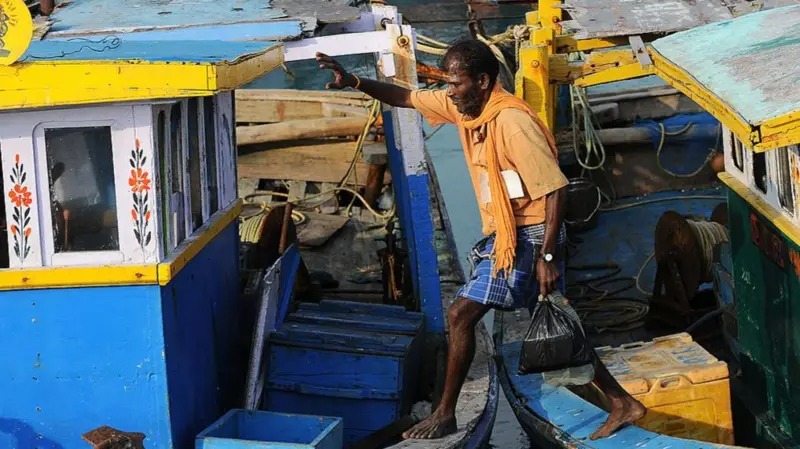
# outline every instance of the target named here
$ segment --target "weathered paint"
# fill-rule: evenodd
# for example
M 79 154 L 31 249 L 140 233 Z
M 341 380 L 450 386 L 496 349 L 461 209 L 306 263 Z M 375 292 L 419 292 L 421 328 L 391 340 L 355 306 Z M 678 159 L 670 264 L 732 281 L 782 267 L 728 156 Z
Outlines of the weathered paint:
M 128 61 L 140 63 L 151 62 L 169 62 L 191 64 L 229 64 L 261 54 L 280 44 L 269 42 L 242 42 L 209 40 L 188 40 L 152 41 L 130 40 L 126 36 L 120 37 L 112 36 L 89 40 L 55 40 L 33 41 L 19 62 L 52 61 L 58 62 L 115 61 Z
M 396 205 L 403 235 L 408 246 L 414 292 L 418 295 L 425 318 L 426 332 L 444 333 L 445 326 L 442 308 L 441 289 L 438 272 L 438 258 L 435 249 L 433 223 L 430 210 L 431 201 L 429 187 L 429 175 L 424 171 L 424 167 L 418 167 L 419 173 L 407 173 L 405 163 L 405 152 L 400 150 L 396 145 L 394 125 L 391 113 L 385 112 L 384 119 L 389 165 L 393 181 Z
M 800 439 L 800 385 L 792 380 L 800 378 L 800 294 L 800 279 L 793 264 L 792 254 L 797 254 L 800 248 L 787 234 L 736 191 L 731 188 L 728 195 L 729 226 L 734 267 L 734 281 L 743 381 L 759 403 L 767 408 L 769 416 L 780 425 L 781 430 L 795 439 Z
M 137 30 L 123 34 L 125 41 L 190 41 L 194 40 L 205 41 L 275 41 L 299 37 L 304 32 L 304 22 L 296 20 L 278 20 L 267 22 L 206 25 L 188 28 L 166 29 L 151 29 Z M 113 34 L 92 35 L 90 39 L 95 42 L 116 36 Z M 70 36 L 61 37 L 48 37 L 47 42 L 76 39 Z M 57 32 L 54 36 L 60 36 Z
M 271 7 L 269 2 L 257 0 L 240 0 L 232 4 L 211 0 L 173 0 L 166 2 L 155 0 L 126 1 L 102 0 L 77 0 L 55 10 L 51 17 L 56 20 L 51 29 L 54 32 L 70 32 L 74 34 L 100 33 L 104 31 L 120 33 L 139 28 L 175 28 L 227 23 L 264 21 L 288 17 L 283 11 Z
M 87 445 L 79 437 L 82 433 L 103 425 L 147 434 L 146 444 L 156 447 L 169 447 L 171 436 L 168 405 L 167 374 L 163 351 L 164 340 L 161 328 L 161 303 L 158 287 L 151 286 L 52 289 L 37 291 L 19 290 L 0 293 L 0 332 L 4 337 L 4 350 L 0 352 L 0 362 L 4 368 L 0 380 L 3 399 L 0 403 L 0 447 L 78 448 Z
M 714 0 L 702 0 L 690 2 L 678 0 L 641 0 L 634 2 L 622 2 L 615 0 L 565 0 L 564 7 L 573 19 L 564 23 L 564 27 L 576 30 L 575 37 L 579 39 L 637 35 L 651 33 L 665 33 L 685 30 L 713 22 L 731 19 L 732 15 L 724 3 Z
M 796 60 L 800 53 L 800 4 L 754 13 L 732 20 L 711 24 L 661 38 L 652 43 L 653 48 L 666 59 L 687 72 L 700 84 L 723 102 L 727 104 L 749 124 L 756 125 L 800 110 L 800 90 L 796 89 L 798 75 L 794 64 L 784 62 Z

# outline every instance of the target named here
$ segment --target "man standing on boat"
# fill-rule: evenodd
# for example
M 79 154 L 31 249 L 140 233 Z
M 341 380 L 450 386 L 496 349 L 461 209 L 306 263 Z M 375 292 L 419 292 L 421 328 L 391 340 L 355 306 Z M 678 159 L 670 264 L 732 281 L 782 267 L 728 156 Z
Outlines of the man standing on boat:
M 457 298 L 448 310 L 450 336 L 447 372 L 441 401 L 432 415 L 403 434 L 404 438 L 425 439 L 439 438 L 457 430 L 455 412 L 457 400 L 475 353 L 475 326 L 492 307 L 504 310 L 528 307 L 531 299 L 563 288 L 564 278 L 563 247 L 566 237 L 563 221 L 563 206 L 567 181 L 558 164 L 554 137 L 527 103 L 504 90 L 498 80 L 499 64 L 488 46 L 476 40 L 467 40 L 452 45 L 442 59 L 449 87 L 445 90 L 410 90 L 391 84 L 360 78 L 350 73 L 327 55 L 317 53 L 320 68 L 332 70 L 336 79 L 326 86 L 332 89 L 355 88 L 386 104 L 396 107 L 415 108 L 433 125 L 451 123 L 457 125 L 473 186 L 479 201 L 483 232 L 487 236 L 473 250 L 473 260 L 477 262 L 470 280 L 457 293 Z M 646 409 L 625 392 L 602 364 L 595 362 L 595 381 L 611 400 L 612 409 L 608 420 L 592 435 L 592 439 L 608 436 L 622 426 L 633 422 L 644 416 Z

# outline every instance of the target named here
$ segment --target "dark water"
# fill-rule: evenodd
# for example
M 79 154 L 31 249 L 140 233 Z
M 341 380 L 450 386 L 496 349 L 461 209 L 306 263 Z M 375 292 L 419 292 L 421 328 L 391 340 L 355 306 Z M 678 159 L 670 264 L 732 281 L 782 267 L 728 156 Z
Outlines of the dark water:
M 459 257 L 463 266 L 470 248 L 482 235 L 476 199 L 472 191 L 461 147 L 454 127 L 448 125 L 437 133 L 426 143 L 439 179 L 440 186 L 451 220 L 454 225 L 453 231 Z M 390 0 L 389 3 L 396 5 L 420 34 L 445 42 L 453 42 L 459 39 L 469 37 L 465 19 L 466 7 L 463 0 L 443 0 L 436 2 L 420 0 Z M 314 63 L 305 61 L 287 64 L 293 76 L 289 76 L 280 70 L 272 73 L 254 82 L 248 87 L 267 88 L 322 89 L 331 78 L 330 74 L 321 72 Z M 499 449 L 526 449 L 530 447 L 528 439 L 520 427 L 505 397 L 501 395 L 501 401 L 491 442 L 492 446 Z M 507 19 L 484 21 L 484 27 L 487 34 L 501 33 L 509 26 L 524 23 L 524 14 L 529 8 L 513 4 L 496 10 L 494 16 L 501 15 Z M 374 76 L 372 55 L 363 55 L 337 58 L 345 67 L 359 75 Z M 437 58 L 427 55 L 419 55 L 422 61 L 429 64 L 437 64 Z M 426 132 L 431 132 L 426 123 Z M 487 325 L 493 317 L 489 316 Z

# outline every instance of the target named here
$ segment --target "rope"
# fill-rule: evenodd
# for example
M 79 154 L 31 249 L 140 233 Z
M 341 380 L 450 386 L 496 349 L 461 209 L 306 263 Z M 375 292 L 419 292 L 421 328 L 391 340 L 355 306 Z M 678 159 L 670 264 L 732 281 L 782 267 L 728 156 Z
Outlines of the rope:
M 239 218 L 240 241 L 253 244 L 257 243 L 263 231 L 267 216 L 272 208 L 263 202 L 254 203 L 249 201 L 248 204 L 257 204 L 261 207 L 259 211 L 251 214 L 241 214 Z M 294 210 L 292 212 L 292 220 L 296 226 L 307 222 L 307 216 L 301 212 Z
M 701 221 L 687 220 L 698 240 L 700 244 L 703 256 L 704 274 L 704 278 L 708 280 L 711 276 L 711 272 L 713 263 L 713 253 L 714 247 L 718 244 L 729 242 L 727 229 L 722 225 L 718 223 L 710 221 Z
M 618 264 L 608 264 L 573 266 L 566 267 L 570 271 L 584 271 L 611 270 L 606 274 L 573 282 L 568 285 L 566 295 L 574 300 L 571 303 L 581 319 L 581 323 L 588 328 L 594 329 L 598 334 L 607 331 L 628 331 L 641 327 L 649 310 L 648 304 L 642 300 L 616 295 L 630 289 L 634 284 L 634 280 L 629 277 L 615 277 L 622 271 Z M 612 290 L 601 288 L 601 286 L 622 283 L 627 283 Z
M 674 132 L 667 132 L 663 123 L 659 123 L 659 127 L 661 132 L 660 139 L 656 153 L 657 163 L 660 169 L 673 177 L 682 178 L 692 178 L 701 172 L 718 151 L 717 148 L 711 148 L 708 155 L 700 166 L 693 172 L 686 174 L 681 174 L 673 172 L 662 165 L 661 160 L 661 155 L 664 145 L 667 136 L 676 136 L 685 133 L 695 125 L 690 122 L 685 127 L 678 131 Z M 718 134 L 721 139 L 721 124 L 718 127 Z
M 392 209 L 385 213 L 381 213 L 372 208 L 359 192 L 349 188 L 342 187 L 338 187 L 323 191 L 319 193 L 297 200 L 287 201 L 287 202 L 298 205 L 316 198 L 328 195 L 332 193 L 341 192 L 348 192 L 361 201 L 366 209 L 372 213 L 375 217 L 381 220 L 389 220 L 394 217 L 396 206 L 396 202 L 393 206 Z M 267 191 L 262 191 L 245 196 L 244 200 L 248 202 L 251 198 L 261 196 L 270 196 L 268 195 L 283 197 L 288 199 L 289 195 L 281 192 Z

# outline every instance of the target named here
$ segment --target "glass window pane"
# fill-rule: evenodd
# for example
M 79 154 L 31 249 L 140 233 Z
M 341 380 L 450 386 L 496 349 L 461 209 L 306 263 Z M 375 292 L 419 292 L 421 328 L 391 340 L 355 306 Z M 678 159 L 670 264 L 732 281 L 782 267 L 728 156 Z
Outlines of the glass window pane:
M 217 168 L 217 152 L 215 128 L 215 110 L 213 96 L 204 97 L 204 125 L 206 148 L 206 170 L 209 204 L 209 213 L 213 214 L 218 211 L 219 206 L 218 203 Z
M 46 129 L 44 134 L 48 168 L 55 252 L 119 250 L 119 240 L 117 218 L 111 128 L 106 126 L 56 129 Z
M 202 137 L 199 132 L 199 100 L 191 97 L 188 101 L 188 108 L 187 117 L 189 141 L 190 187 L 190 193 L 192 228 L 193 231 L 199 228 L 203 223 L 202 208 L 202 197 L 200 160 L 200 140 Z

